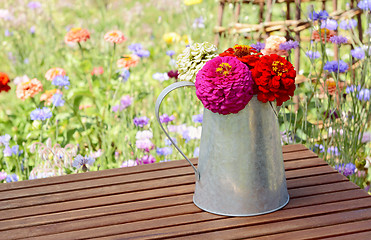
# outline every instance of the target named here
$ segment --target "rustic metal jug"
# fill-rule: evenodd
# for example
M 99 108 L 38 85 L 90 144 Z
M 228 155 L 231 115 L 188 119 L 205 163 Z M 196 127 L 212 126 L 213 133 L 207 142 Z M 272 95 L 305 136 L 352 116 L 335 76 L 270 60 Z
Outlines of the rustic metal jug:
M 193 200 L 194 204 L 200 208 L 211 213 L 229 216 L 253 216 L 273 212 L 285 206 L 290 201 L 287 189 L 279 128 L 275 110 L 271 104 L 259 102 L 255 95 L 242 111 L 236 114 L 223 115 L 204 109 L 199 157 L 197 169 L 173 141 L 162 125 L 159 118 L 159 109 L 162 101 L 167 94 L 180 87 L 194 86 L 193 82 L 176 82 L 164 89 L 157 99 L 155 109 L 157 119 L 162 129 L 174 146 L 191 165 L 196 173 L 196 185 Z

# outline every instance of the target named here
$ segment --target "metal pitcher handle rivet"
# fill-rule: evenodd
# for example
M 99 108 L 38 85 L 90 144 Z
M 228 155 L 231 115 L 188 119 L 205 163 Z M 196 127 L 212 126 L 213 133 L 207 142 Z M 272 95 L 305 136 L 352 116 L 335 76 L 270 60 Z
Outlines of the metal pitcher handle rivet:
M 172 91 L 180 87 L 195 86 L 194 83 L 185 81 L 180 81 L 182 82 L 177 82 L 170 85 L 163 90 L 160 94 L 156 101 L 155 108 L 155 112 L 158 123 L 159 121 L 160 126 L 168 138 L 174 146 L 180 153 L 190 164 L 194 170 L 195 172 L 196 177 L 196 181 L 199 181 L 200 177 L 199 173 L 195 166 L 193 164 L 188 158 L 182 151 L 175 143 L 169 135 L 168 133 L 163 126 L 160 120 L 159 114 L 159 110 L 162 102 L 163 100 L 166 96 L 168 94 Z

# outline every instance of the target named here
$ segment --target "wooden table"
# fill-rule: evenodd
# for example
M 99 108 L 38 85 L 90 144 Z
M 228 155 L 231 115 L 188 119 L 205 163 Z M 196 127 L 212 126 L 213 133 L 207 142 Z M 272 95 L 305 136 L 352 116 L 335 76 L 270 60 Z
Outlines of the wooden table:
M 237 239 L 253 237 L 257 239 L 312 239 L 325 238 L 348 239 L 371 239 L 371 199 L 367 193 L 338 173 L 301 144 L 283 147 L 288 188 L 291 199 L 286 207 L 274 213 L 251 217 L 228 217 L 215 215 L 202 211 L 192 203 L 195 176 L 192 169 L 186 161 L 182 160 L 127 168 L 107 170 L 13 183 L 0 184 L 0 239 L 61 239 L 65 240 L 76 239 L 200 239 Z

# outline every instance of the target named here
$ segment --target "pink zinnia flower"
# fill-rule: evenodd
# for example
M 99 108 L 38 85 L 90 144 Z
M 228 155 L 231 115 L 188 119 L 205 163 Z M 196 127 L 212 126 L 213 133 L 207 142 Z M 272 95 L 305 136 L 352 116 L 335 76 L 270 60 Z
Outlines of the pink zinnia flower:
M 124 42 L 126 39 L 122 32 L 118 31 L 113 30 L 115 31 L 110 31 L 105 34 L 104 37 L 105 41 L 118 44 Z
M 40 81 L 35 78 L 31 80 L 30 81 L 21 83 L 17 85 L 16 94 L 19 99 L 24 100 L 30 97 L 34 97 L 35 95 L 43 90 L 43 87 Z
M 251 99 L 253 95 L 253 87 L 254 83 L 249 68 L 235 57 L 217 57 L 208 61 L 201 70 L 197 73 L 195 85 L 196 87 L 196 94 L 206 108 L 215 113 L 219 113 L 224 115 L 232 113 L 237 113 L 245 107 Z
M 60 68 L 52 68 L 50 69 L 46 72 L 45 77 L 48 81 L 52 81 L 55 77 L 59 75 L 64 76 L 66 76 L 66 73 L 64 69 Z
M 283 56 L 288 56 L 288 52 L 285 50 L 280 50 L 279 45 L 286 42 L 286 38 L 285 37 L 277 36 L 271 36 L 266 39 L 266 43 L 265 47 L 261 52 L 265 55 L 275 54 Z
M 96 76 L 100 75 L 104 73 L 104 71 L 103 67 L 99 66 L 101 67 L 94 67 L 91 73 L 91 75 L 96 75 Z
M 139 63 L 140 57 L 139 57 L 136 55 L 124 55 L 123 58 L 119 59 L 117 62 L 117 66 L 120 68 L 124 68 L 128 69 L 132 67 L 134 67 Z
M 90 39 L 90 34 L 88 30 L 87 29 L 77 28 L 72 28 L 65 36 L 64 40 L 66 44 L 71 43 L 78 42 L 87 41 L 87 39 Z

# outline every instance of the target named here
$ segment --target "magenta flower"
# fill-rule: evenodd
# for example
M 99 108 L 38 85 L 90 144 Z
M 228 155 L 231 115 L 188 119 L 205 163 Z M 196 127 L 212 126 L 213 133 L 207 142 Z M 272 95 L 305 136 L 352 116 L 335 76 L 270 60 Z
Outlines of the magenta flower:
M 141 158 L 136 160 L 137 164 L 137 165 L 148 164 L 154 163 L 157 160 L 151 155 L 145 155 Z
M 201 70 L 197 73 L 195 85 L 196 87 L 196 94 L 206 108 L 215 113 L 219 113 L 224 115 L 232 113 L 237 113 L 245 107 L 251 99 L 253 95 L 253 88 L 254 82 L 252 79 L 251 72 L 248 67 L 236 58 L 232 57 L 217 57 L 208 61 Z

